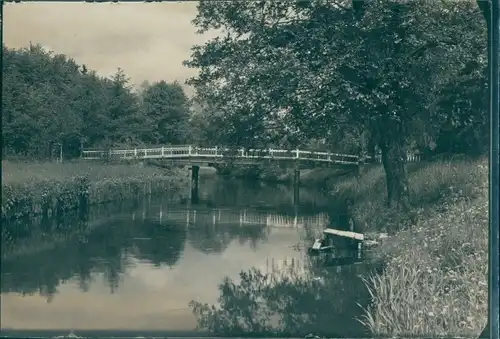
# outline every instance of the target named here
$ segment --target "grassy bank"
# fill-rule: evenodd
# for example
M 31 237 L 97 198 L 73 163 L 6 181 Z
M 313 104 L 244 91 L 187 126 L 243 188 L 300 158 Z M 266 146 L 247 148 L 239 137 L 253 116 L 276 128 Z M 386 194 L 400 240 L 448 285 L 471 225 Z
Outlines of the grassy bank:
M 413 163 L 407 166 L 411 195 L 411 212 L 407 216 L 387 209 L 385 174 L 382 166 L 365 167 L 360 176 L 349 175 L 329 179 L 327 183 L 331 194 L 341 202 L 350 197 L 355 203 L 352 213 L 358 228 L 363 232 L 387 232 L 392 235 L 371 252 L 377 261 L 370 271 L 360 271 L 345 279 L 346 271 L 311 270 L 310 275 L 278 282 L 272 280 L 273 275 L 265 274 L 260 270 L 242 272 L 239 281 L 226 280 L 220 287 L 222 304 L 210 305 L 194 301 L 191 305 L 201 327 L 209 330 L 212 334 L 259 333 L 263 335 L 300 336 L 301 331 L 331 335 L 333 322 L 342 319 L 340 323 L 349 328 L 355 314 L 364 314 L 357 319 L 375 337 L 473 337 L 479 334 L 486 323 L 487 310 L 488 182 L 487 159 L 462 160 Z M 364 278 L 357 289 L 353 284 L 361 274 Z M 362 265 L 351 265 L 346 269 L 355 271 Z M 249 304 L 254 308 L 252 312 L 247 312 Z M 269 319 L 281 319 L 273 324 Z M 358 308 L 358 300 L 364 309 Z
M 445 161 L 415 164 L 408 166 L 411 193 L 412 219 L 385 208 L 385 179 L 383 169 L 379 167 L 370 168 L 360 179 L 351 178 L 336 183 L 332 190 L 332 194 L 345 197 L 350 196 L 356 203 L 353 216 L 365 231 L 388 231 L 394 235 L 381 245 L 375 254 L 388 263 L 382 274 L 370 277 L 365 281 L 372 296 L 372 304 L 366 311 L 366 317 L 360 320 L 377 336 L 413 336 L 426 337 L 449 336 L 478 336 L 486 324 L 487 312 L 488 202 L 488 172 L 486 159 L 478 160 Z
M 35 216 L 43 213 L 54 214 L 80 207 L 84 204 L 98 204 L 111 201 L 124 200 L 147 194 L 177 193 L 187 182 L 187 175 L 179 169 L 168 169 L 136 165 L 81 162 L 55 163 L 16 162 L 2 161 L 2 220 Z

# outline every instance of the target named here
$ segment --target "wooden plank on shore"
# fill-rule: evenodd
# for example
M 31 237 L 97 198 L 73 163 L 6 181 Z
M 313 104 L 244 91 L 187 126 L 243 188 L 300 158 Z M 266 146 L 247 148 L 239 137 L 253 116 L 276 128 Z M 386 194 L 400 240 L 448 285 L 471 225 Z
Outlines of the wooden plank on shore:
M 364 236 L 363 234 L 349 231 L 345 231 L 328 228 L 324 230 L 323 233 L 328 234 L 344 237 L 345 237 L 362 241 L 364 240 Z
M 313 250 L 320 250 L 321 246 L 321 241 L 318 239 L 317 238 L 312 247 Z

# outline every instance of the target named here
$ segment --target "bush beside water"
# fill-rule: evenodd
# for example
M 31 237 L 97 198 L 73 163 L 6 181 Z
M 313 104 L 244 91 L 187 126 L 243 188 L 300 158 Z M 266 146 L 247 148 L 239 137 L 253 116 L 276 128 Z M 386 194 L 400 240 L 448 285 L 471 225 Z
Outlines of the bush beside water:
M 177 193 L 183 185 L 187 183 L 187 176 L 182 174 L 180 170 L 143 167 L 135 165 L 124 165 L 80 162 L 59 164 L 55 163 L 24 163 L 3 161 L 2 166 L 2 220 L 8 220 L 33 217 L 45 213 L 49 215 L 60 214 L 65 211 L 80 208 L 85 204 L 92 205 L 112 201 L 125 200 L 148 194 Z
M 457 197 L 450 203 L 443 206 L 447 210 L 436 212 L 432 217 L 413 226 L 411 230 L 400 232 L 394 242 L 382 247 L 387 266 L 381 275 L 373 276 L 366 281 L 372 296 L 372 306 L 367 310 L 366 318 L 362 320 L 376 335 L 432 337 L 449 336 L 472 337 L 480 334 L 487 322 L 488 290 L 488 207 L 487 188 L 484 196 L 473 200 Z
M 486 159 L 457 158 L 452 160 L 441 159 L 434 161 L 407 164 L 409 182 L 411 211 L 405 215 L 386 207 L 386 185 L 384 169 L 381 165 L 371 165 L 364 168 L 361 175 L 347 175 L 337 178 L 327 169 L 316 169 L 301 173 L 301 182 L 312 185 L 322 182 L 339 203 L 351 198 L 356 204 L 351 212 L 359 232 L 368 233 L 388 232 L 391 236 L 373 251 L 374 259 L 384 264 L 384 269 L 365 278 L 365 282 L 371 301 L 359 320 L 374 336 L 389 337 L 477 337 L 487 323 L 488 285 L 487 281 L 488 261 L 488 172 Z M 279 180 L 280 176 L 274 176 L 274 180 Z
M 315 169 L 302 176 L 302 182 L 311 184 L 323 182 L 335 200 L 341 202 L 349 198 L 356 203 L 351 212 L 359 232 L 368 233 L 388 232 L 392 236 L 381 244 L 373 253 L 374 259 L 382 263 L 385 269 L 364 278 L 372 301 L 359 321 L 375 336 L 390 337 L 438 337 L 447 336 L 474 337 L 480 334 L 487 322 L 488 288 L 488 176 L 487 159 L 457 158 L 453 160 L 440 159 L 433 162 L 407 163 L 411 210 L 407 216 L 386 207 L 386 185 L 384 169 L 381 165 L 371 165 L 364 168 L 361 176 L 347 175 L 334 178 L 329 169 Z
M 332 193 L 340 197 L 352 197 L 356 203 L 353 213 L 355 218 L 365 231 L 388 231 L 394 235 L 383 242 L 374 254 L 386 264 L 382 273 L 367 278 L 366 282 L 372 301 L 361 321 L 377 336 L 411 336 L 426 337 L 453 336 L 470 337 L 479 335 L 487 321 L 488 288 L 487 283 L 488 257 L 488 172 L 486 159 L 476 160 L 442 161 L 424 164 L 412 164 L 408 166 L 411 194 L 412 215 L 409 217 L 387 209 L 384 204 L 385 190 L 385 179 L 382 167 L 373 167 L 360 178 L 353 178 L 339 182 L 334 186 Z
M 411 212 L 407 216 L 386 208 L 386 187 L 384 169 L 378 164 L 364 169 L 361 176 L 348 175 L 328 180 L 330 193 L 340 202 L 349 198 L 356 202 L 352 214 L 360 231 L 366 233 L 388 232 L 392 235 L 371 251 L 375 269 L 364 276 L 364 286 L 369 299 L 368 304 L 356 305 L 362 315 L 357 320 L 375 337 L 476 337 L 483 329 L 487 320 L 488 288 L 487 284 L 488 256 L 488 172 L 486 159 L 456 159 L 452 161 L 441 160 L 407 165 L 411 196 Z M 259 270 L 250 273 L 242 272 L 239 282 L 225 280 L 221 287 L 221 304 L 216 306 L 193 301 L 191 305 L 201 328 L 206 328 L 213 334 L 244 333 L 263 331 L 272 336 L 290 326 L 293 335 L 307 329 L 312 333 L 321 332 L 322 326 L 317 313 L 321 305 L 328 305 L 319 313 L 334 322 L 346 311 L 347 304 L 341 304 L 339 296 L 332 293 L 345 290 L 334 287 L 341 279 L 334 275 L 318 274 L 326 287 L 315 301 L 304 293 L 316 294 L 319 280 L 306 277 L 287 281 L 286 292 L 280 294 L 283 284 L 261 285 L 269 277 Z M 280 312 L 283 308 L 269 308 L 276 298 L 280 305 L 286 304 L 285 312 L 290 323 L 280 323 L 278 327 L 268 324 L 267 315 Z M 311 314 L 305 314 L 302 306 L 297 308 L 300 314 L 291 315 L 291 307 L 295 307 L 305 300 L 312 309 Z M 247 313 L 249 303 L 255 307 L 254 312 Z M 340 304 L 340 315 L 331 312 Z M 331 327 L 325 326 L 326 332 L 331 331 Z M 307 324 L 312 319 L 315 324 Z M 346 303 L 356 302 L 350 299 Z
M 411 214 L 406 216 L 386 208 L 386 183 L 384 170 L 381 165 L 369 167 L 361 176 L 344 176 L 330 183 L 329 193 L 339 200 L 351 199 L 356 203 L 353 212 L 358 229 L 362 232 L 378 231 L 393 233 L 397 232 L 414 224 L 419 220 L 423 220 L 439 211 L 443 204 L 447 204 L 457 195 L 469 199 L 478 198 L 482 193 L 481 188 L 488 184 L 486 159 L 474 160 L 463 160 L 411 163 L 407 165 L 410 195 Z

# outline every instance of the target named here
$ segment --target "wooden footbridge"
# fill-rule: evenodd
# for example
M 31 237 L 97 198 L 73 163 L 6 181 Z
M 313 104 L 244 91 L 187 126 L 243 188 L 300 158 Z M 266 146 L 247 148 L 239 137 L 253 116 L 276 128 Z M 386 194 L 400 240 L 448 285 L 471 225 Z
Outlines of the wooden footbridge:
M 340 165 L 347 166 L 357 166 L 360 161 L 360 157 L 356 155 L 325 152 L 318 152 L 301 150 L 263 149 L 225 148 L 213 147 L 209 148 L 193 146 L 181 146 L 150 148 L 122 149 L 116 150 L 82 150 L 82 158 L 87 160 L 108 158 L 129 160 L 136 159 L 164 159 L 171 160 L 177 163 L 196 164 L 206 164 L 210 165 L 220 162 L 229 160 L 239 164 L 249 165 L 264 161 L 291 161 L 306 165 L 313 163 L 319 163 Z
M 198 198 L 198 174 L 200 166 L 208 166 L 215 167 L 219 164 L 258 165 L 273 163 L 278 166 L 294 167 L 294 202 L 298 203 L 300 172 L 300 168 L 311 168 L 323 166 L 344 168 L 348 170 L 358 170 L 363 163 L 380 163 L 382 159 L 379 155 L 375 157 L 361 157 L 357 155 L 326 152 L 319 152 L 296 149 L 295 150 L 269 149 L 224 148 L 214 147 L 201 147 L 188 145 L 186 146 L 175 146 L 151 148 L 118 149 L 100 150 L 83 150 L 81 157 L 86 160 L 112 159 L 121 160 L 161 160 L 171 164 L 189 165 L 191 172 L 191 199 L 195 202 Z M 418 161 L 420 157 L 408 154 L 407 161 Z
M 261 162 L 292 162 L 296 166 L 301 165 L 310 166 L 316 164 L 325 164 L 345 166 L 358 166 L 363 163 L 381 163 L 381 158 L 380 154 L 373 157 L 368 156 L 362 157 L 358 155 L 304 150 L 296 149 L 292 150 L 274 149 L 251 149 L 241 148 L 200 147 L 191 145 L 185 146 L 174 146 L 150 148 L 119 149 L 97 150 L 82 150 L 81 158 L 87 160 L 110 159 L 134 160 L 159 159 L 169 160 L 175 163 L 184 164 L 193 164 L 212 165 L 217 163 L 230 161 L 237 164 L 248 165 L 252 165 Z M 416 162 L 420 161 L 420 155 L 408 152 L 406 162 Z

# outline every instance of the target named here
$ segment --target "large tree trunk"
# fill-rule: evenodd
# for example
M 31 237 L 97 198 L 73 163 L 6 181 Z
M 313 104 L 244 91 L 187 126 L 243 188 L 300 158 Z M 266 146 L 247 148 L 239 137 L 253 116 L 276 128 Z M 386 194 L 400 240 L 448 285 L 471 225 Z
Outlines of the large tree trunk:
M 382 161 L 386 175 L 387 191 L 387 199 L 388 207 L 398 209 L 403 211 L 407 211 L 409 206 L 409 196 L 408 181 L 405 163 L 406 163 L 406 152 L 404 136 L 402 132 L 402 127 L 401 123 L 393 120 L 385 119 L 384 123 L 380 124 L 379 128 L 380 136 L 379 144 L 382 154 Z

